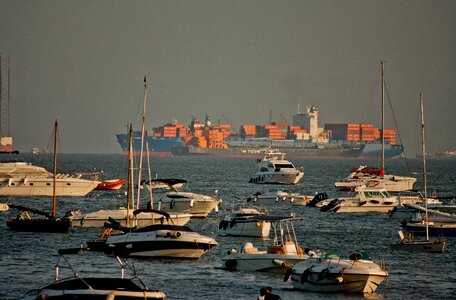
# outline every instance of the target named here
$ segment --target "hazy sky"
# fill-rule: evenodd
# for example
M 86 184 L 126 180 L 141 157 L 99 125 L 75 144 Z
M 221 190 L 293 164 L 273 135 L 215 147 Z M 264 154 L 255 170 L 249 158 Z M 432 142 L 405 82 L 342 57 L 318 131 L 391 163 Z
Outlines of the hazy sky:
M 28 152 L 32 146 L 46 147 L 50 141 L 54 119 L 59 119 L 61 151 L 73 153 L 121 153 L 114 134 L 126 130 L 124 123 L 132 121 L 139 130 L 143 96 L 143 76 L 147 75 L 149 88 L 147 126 L 151 128 L 174 120 L 189 124 L 192 114 L 202 120 L 206 112 L 215 123 L 224 115 L 237 129 L 243 123 L 266 124 L 271 109 L 273 121 L 282 121 L 281 114 L 291 122 L 291 115 L 307 105 L 316 105 L 320 111 L 320 123 L 370 123 L 381 127 L 380 60 L 385 60 L 385 82 L 407 153 L 420 151 L 419 94 L 423 92 L 425 103 L 427 146 L 430 152 L 456 146 L 456 1 L 401 0 L 385 1 L 354 0 L 274 1 L 261 0 L 139 1 L 12 1 L 0 0 L 0 51 L 11 56 L 11 104 L 10 129 L 16 149 Z M 394 128 L 389 108 L 386 112 L 386 127 Z

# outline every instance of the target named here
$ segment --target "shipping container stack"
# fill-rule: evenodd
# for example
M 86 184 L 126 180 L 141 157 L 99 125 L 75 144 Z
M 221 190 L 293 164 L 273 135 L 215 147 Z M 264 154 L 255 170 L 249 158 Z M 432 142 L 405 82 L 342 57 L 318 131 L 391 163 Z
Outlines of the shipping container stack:
M 206 133 L 207 145 L 208 148 L 216 148 L 218 149 L 227 147 L 224 141 L 225 132 L 222 129 L 218 128 L 212 128 L 214 129 L 209 129 L 204 133 Z
M 349 123 L 348 125 L 347 123 L 347 139 L 345 140 L 352 142 L 359 142 L 360 140 L 360 136 L 361 128 L 360 124 Z
M 373 142 L 374 140 L 374 129 L 373 124 L 360 124 L 360 128 L 361 140 L 363 142 Z
M 254 125 L 245 124 L 241 126 L 240 131 L 240 136 L 243 138 L 252 138 L 256 137 L 257 133 L 256 132 L 256 126 Z
M 299 140 L 303 140 L 305 136 L 306 130 L 307 129 L 304 129 L 299 126 L 289 126 L 288 129 L 287 138 L 290 139 Z
M 396 144 L 396 134 L 394 129 L 384 129 L 383 131 L 385 143 L 394 144 Z
M 226 139 L 230 138 L 231 134 L 231 128 L 232 128 L 231 124 L 220 124 L 215 127 L 218 128 L 222 131 L 223 135 L 223 138 Z

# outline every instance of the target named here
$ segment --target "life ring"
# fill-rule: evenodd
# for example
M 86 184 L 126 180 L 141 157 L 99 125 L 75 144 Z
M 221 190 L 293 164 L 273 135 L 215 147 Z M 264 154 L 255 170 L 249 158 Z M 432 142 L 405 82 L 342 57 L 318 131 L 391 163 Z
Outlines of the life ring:
M 303 250 L 299 245 L 297 248 L 298 255 L 303 255 L 304 254 Z
M 275 254 L 286 254 L 286 252 L 283 246 L 279 246 L 275 251 Z

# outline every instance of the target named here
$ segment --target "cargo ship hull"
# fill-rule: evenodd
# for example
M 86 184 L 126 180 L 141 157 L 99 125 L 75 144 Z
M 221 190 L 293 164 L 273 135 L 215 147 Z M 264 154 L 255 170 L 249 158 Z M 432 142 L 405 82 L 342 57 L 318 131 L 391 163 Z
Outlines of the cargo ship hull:
M 294 142 L 292 147 L 278 143 L 271 145 L 267 143 L 259 143 L 255 145 L 242 145 L 239 143 L 232 143 L 230 147 L 226 148 L 202 148 L 183 144 L 181 138 L 159 138 L 145 135 L 145 140 L 149 147 L 149 154 L 156 156 L 186 155 L 205 156 L 242 157 L 249 157 L 262 158 L 264 154 L 264 150 L 270 146 L 286 153 L 287 157 L 292 158 L 322 158 L 369 159 L 381 157 L 381 143 L 357 144 L 334 144 L 315 146 L 317 145 L 307 144 L 303 147 L 298 146 Z M 396 157 L 402 154 L 404 150 L 403 146 L 399 145 L 395 145 L 385 144 L 385 158 L 391 158 Z M 128 154 L 128 134 L 117 134 L 117 139 L 124 154 Z M 139 154 L 141 147 L 141 137 L 140 132 L 136 131 L 133 135 L 133 154 Z M 145 145 L 143 153 L 147 153 Z
M 369 143 L 364 145 L 364 149 L 363 150 L 358 158 L 362 159 L 381 158 L 382 152 L 382 144 L 380 143 Z M 397 145 L 385 144 L 384 149 L 385 154 L 385 158 L 392 158 L 400 156 L 404 151 L 404 147 L 401 145 Z
M 246 157 L 263 158 L 265 148 L 232 148 L 224 149 L 204 148 L 200 148 L 192 146 L 176 146 L 171 149 L 173 155 L 188 155 L 211 156 L 236 157 Z M 280 151 L 285 153 L 287 158 L 357 158 L 363 150 L 363 146 L 353 148 L 340 148 L 336 149 L 332 148 L 312 148 L 279 148 Z
M 143 153 L 152 155 L 157 156 L 172 156 L 171 149 L 176 146 L 180 146 L 182 143 L 180 138 L 159 138 L 145 135 L 144 149 Z M 121 147 L 123 154 L 128 154 L 129 142 L 129 134 L 118 134 L 116 135 L 118 143 Z M 133 154 L 140 154 L 141 146 L 141 134 L 138 130 L 133 133 Z M 147 143 L 149 151 L 147 152 L 146 142 Z

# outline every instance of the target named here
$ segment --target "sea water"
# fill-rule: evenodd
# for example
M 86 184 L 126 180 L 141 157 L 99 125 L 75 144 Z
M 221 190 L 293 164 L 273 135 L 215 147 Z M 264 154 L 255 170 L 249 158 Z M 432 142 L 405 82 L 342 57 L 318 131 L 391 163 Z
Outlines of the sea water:
M 303 219 L 295 222 L 295 230 L 302 247 L 337 250 L 347 257 L 356 250 L 366 250 L 374 260 L 384 259 L 389 275 L 388 280 L 382 283 L 373 295 L 328 294 L 310 293 L 294 290 L 290 282 L 284 282 L 282 275 L 258 272 L 233 272 L 222 269 L 221 259 L 228 250 L 251 240 L 259 248 L 272 241 L 252 238 L 238 238 L 218 236 L 219 214 L 212 212 L 209 218 L 192 220 L 187 225 L 196 231 L 215 238 L 220 245 L 197 260 L 143 259 L 129 259 L 148 288 L 163 290 L 167 295 L 167 299 L 257 299 L 260 287 L 269 286 L 284 299 L 357 299 L 362 298 L 389 299 L 456 299 L 456 238 L 448 238 L 449 250 L 442 254 L 411 252 L 392 249 L 391 245 L 399 241 L 397 231 L 401 229 L 400 220 L 384 214 L 352 214 L 321 212 L 314 208 L 300 206 L 275 205 L 266 207 L 271 215 L 295 214 Z M 257 185 L 248 183 L 250 175 L 256 170 L 255 159 L 245 158 L 183 157 L 151 157 L 151 177 L 186 179 L 192 191 L 212 195 L 217 190 L 224 202 L 222 208 L 230 208 L 247 204 L 247 197 L 258 191 L 284 189 L 311 195 L 324 191 L 331 197 L 343 196 L 347 193 L 335 191 L 334 182 L 345 177 L 351 168 L 361 165 L 378 165 L 378 161 L 354 160 L 289 159 L 298 167 L 304 167 L 305 174 L 301 183 L 294 186 Z M 29 290 L 51 283 L 55 279 L 54 267 L 58 257 L 57 250 L 61 248 L 77 247 L 98 236 L 102 230 L 90 228 L 76 228 L 67 234 L 13 232 L 7 228 L 5 220 L 15 217 L 18 211 L 12 210 L 0 215 L 0 299 L 14 299 Z M 58 160 L 58 172 L 85 172 L 102 171 L 106 179 L 127 178 L 127 159 L 124 155 L 80 154 L 61 154 Z M 101 209 L 111 209 L 124 205 L 126 200 L 124 190 L 114 191 L 94 191 L 84 197 L 58 197 L 58 214 L 78 209 L 85 213 Z M 456 160 L 427 160 L 428 191 L 437 191 L 439 195 L 451 198 L 456 194 Z M 81 274 L 97 274 L 120 275 L 120 269 L 115 259 L 100 253 L 84 253 L 70 257 L 73 267 Z M 422 189 L 421 160 L 390 159 L 386 163 L 386 173 L 404 175 L 414 172 L 418 180 L 415 187 Z M 3 198 L 1 201 L 50 210 L 51 198 Z M 21 155 L 24 160 L 52 170 L 52 156 L 41 154 L 37 155 Z M 60 269 L 61 276 L 70 276 L 73 272 L 68 269 Z M 141 174 L 148 180 L 148 172 L 146 167 Z M 141 200 L 144 205 L 148 195 L 142 195 Z

